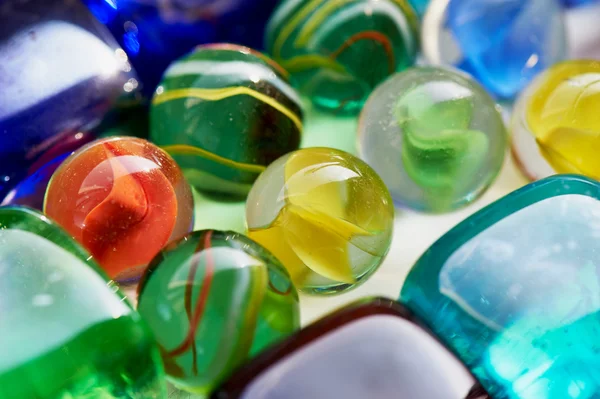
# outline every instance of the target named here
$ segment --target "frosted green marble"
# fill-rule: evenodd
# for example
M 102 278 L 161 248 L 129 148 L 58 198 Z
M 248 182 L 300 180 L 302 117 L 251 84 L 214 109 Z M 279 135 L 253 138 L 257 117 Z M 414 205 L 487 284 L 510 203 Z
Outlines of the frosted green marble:
M 24 208 L 0 207 L 0 309 L 0 398 L 15 399 L 65 399 L 69 398 L 112 399 L 137 399 L 166 398 L 166 390 L 158 350 L 149 332 L 139 316 L 104 276 L 89 256 L 64 232 L 40 213 Z

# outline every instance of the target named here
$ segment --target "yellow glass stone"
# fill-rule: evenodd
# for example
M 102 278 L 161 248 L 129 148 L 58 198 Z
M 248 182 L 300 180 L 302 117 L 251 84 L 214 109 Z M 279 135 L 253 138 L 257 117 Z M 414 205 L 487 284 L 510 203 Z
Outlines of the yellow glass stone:
M 600 112 L 600 62 L 579 60 L 558 64 L 546 71 L 538 80 L 526 106 L 526 122 L 533 135 L 542 155 L 556 173 L 579 173 L 600 180 Z
M 368 278 L 380 265 L 390 246 L 392 234 L 394 209 L 389 192 L 377 174 L 364 162 L 346 152 L 325 148 L 311 148 L 294 152 L 281 158 L 271 165 L 259 178 L 252 189 L 248 198 L 246 213 L 249 237 L 266 247 L 284 264 L 298 288 L 309 293 L 335 293 L 354 287 Z

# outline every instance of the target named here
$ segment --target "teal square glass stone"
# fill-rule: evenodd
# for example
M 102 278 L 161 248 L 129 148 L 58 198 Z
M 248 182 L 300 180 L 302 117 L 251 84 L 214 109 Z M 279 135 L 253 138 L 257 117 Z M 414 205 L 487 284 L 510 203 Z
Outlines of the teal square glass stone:
M 429 248 L 412 268 L 404 284 L 400 297 L 469 368 L 494 399 L 600 399 L 600 184 L 581 176 L 558 175 L 531 184 L 486 207 L 451 230 Z

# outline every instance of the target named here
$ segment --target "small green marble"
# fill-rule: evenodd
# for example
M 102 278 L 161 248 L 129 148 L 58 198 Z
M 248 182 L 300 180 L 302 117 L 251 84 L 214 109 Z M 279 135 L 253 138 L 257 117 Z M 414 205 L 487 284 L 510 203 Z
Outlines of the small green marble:
M 139 286 L 138 310 L 149 324 L 158 339 L 169 380 L 178 388 L 201 395 L 206 395 L 244 361 L 299 328 L 299 305 L 297 293 L 285 269 L 274 256 L 255 242 L 238 233 L 206 230 L 195 232 L 170 244 L 153 260 Z
M 282 2 L 273 15 L 267 27 L 266 46 L 270 54 L 290 72 L 292 83 L 319 107 L 339 113 L 357 113 L 372 90 L 387 77 L 414 64 L 419 46 L 418 39 L 419 23 L 415 12 L 406 0 L 287 0 Z
M 55 399 L 62 398 L 119 399 L 166 399 L 166 386 L 158 349 L 146 325 L 85 251 L 54 223 L 40 213 L 26 208 L 0 207 L 0 329 L 0 398 L 15 399 Z
M 507 146 L 507 134 L 500 114 L 492 98 L 470 77 L 457 71 L 428 67 L 417 67 L 392 76 L 373 93 L 362 111 L 359 123 L 358 144 L 360 156 L 377 171 L 388 186 L 395 202 L 421 211 L 434 212 L 446 212 L 473 201 L 492 183 L 502 166 Z
M 150 139 L 170 153 L 182 168 L 190 184 L 205 192 L 245 197 L 255 179 L 274 160 L 291 151 L 298 149 L 303 129 L 303 116 L 300 99 L 295 91 L 287 82 L 288 73 L 275 62 L 263 54 L 245 47 L 228 44 L 214 44 L 199 47 L 193 52 L 172 64 L 166 72 L 152 102 L 150 117 Z
M 571 175 L 557 175 L 529 185 L 490 205 L 461 223 L 433 244 L 414 265 L 403 286 L 400 300 L 419 316 L 448 347 L 455 352 L 494 399 L 590 399 L 600 397 L 600 254 L 597 247 L 600 234 L 600 183 L 581 176 Z

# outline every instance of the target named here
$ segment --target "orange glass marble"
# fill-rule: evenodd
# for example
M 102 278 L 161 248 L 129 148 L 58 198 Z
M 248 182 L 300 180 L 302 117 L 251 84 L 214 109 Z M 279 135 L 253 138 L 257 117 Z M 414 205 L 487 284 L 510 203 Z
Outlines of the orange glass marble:
M 148 141 L 129 137 L 115 137 L 95 141 L 75 152 L 55 172 L 47 188 L 44 204 L 44 212 L 64 228 L 89 251 L 111 278 L 121 282 L 138 278 L 144 266 L 171 240 L 190 232 L 193 224 L 193 200 L 190 188 L 177 164 L 167 153 Z

